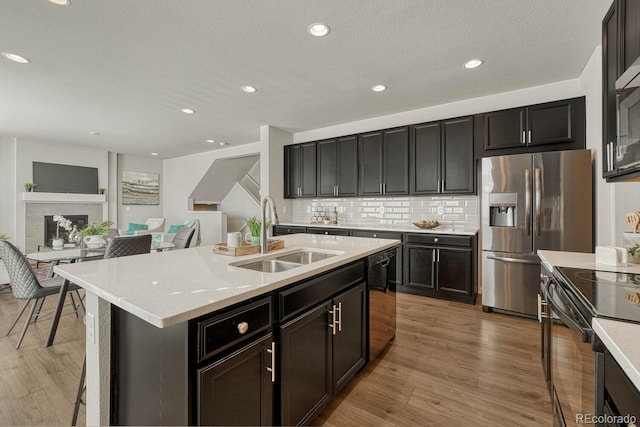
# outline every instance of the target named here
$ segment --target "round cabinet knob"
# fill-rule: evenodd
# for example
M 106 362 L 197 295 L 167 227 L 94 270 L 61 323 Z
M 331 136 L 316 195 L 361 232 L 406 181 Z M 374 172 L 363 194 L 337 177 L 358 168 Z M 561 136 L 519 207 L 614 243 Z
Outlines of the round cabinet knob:
M 373 237 L 376 238 L 377 238 L 377 234 L 373 234 Z
M 437 242 L 440 240 L 438 238 L 434 238 L 434 242 L 438 243 Z
M 249 327 L 249 326 L 247 322 L 242 322 L 237 325 L 237 328 L 240 334 L 244 334 L 248 331 Z
M 330 233 L 327 231 L 325 231 L 324 234 L 327 235 Z

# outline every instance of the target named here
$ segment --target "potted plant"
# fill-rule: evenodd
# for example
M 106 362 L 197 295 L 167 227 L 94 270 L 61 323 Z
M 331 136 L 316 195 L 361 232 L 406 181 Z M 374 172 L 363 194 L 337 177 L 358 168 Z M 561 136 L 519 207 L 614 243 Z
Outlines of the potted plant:
M 27 192 L 33 192 L 35 188 L 36 186 L 37 188 L 37 184 L 29 182 L 25 182 L 27 183 L 24 183 L 24 187 Z
M 79 231 L 78 234 L 86 246 L 91 249 L 99 248 L 103 247 L 106 243 L 103 236 L 108 234 L 109 227 L 114 224 L 112 221 L 104 221 L 100 223 L 94 223 L 90 224 L 86 227 Z
M 251 243 L 251 245 L 255 246 L 260 244 L 261 220 L 254 216 L 253 217 L 246 219 L 246 224 L 250 232 L 246 235 L 250 235 L 250 239 L 245 236 L 245 240 Z M 267 222 L 266 226 L 267 228 L 271 226 L 270 222 Z
M 103 194 L 105 194 L 106 190 L 106 188 L 99 188 L 98 191 L 98 193 L 102 195 Z

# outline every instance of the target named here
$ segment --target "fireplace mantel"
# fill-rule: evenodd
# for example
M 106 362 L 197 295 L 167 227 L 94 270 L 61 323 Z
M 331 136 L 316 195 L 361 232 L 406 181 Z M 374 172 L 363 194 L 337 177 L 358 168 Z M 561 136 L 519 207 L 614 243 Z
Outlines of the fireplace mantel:
M 85 194 L 63 193 L 30 192 L 22 192 L 22 200 L 26 203 L 95 203 L 97 204 L 106 202 L 106 194 Z

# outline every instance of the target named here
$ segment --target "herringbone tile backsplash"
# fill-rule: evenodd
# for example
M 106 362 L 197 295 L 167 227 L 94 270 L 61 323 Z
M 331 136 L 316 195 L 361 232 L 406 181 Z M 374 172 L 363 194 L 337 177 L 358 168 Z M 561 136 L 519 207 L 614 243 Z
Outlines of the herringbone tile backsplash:
M 293 200 L 293 222 L 300 223 L 309 223 L 318 212 L 325 212 L 329 217 L 336 207 L 340 223 L 344 225 L 409 225 L 413 222 L 420 220 L 436 220 L 445 225 L 479 227 L 479 207 L 478 196 L 434 196 L 432 197 L 363 198 L 298 199 Z

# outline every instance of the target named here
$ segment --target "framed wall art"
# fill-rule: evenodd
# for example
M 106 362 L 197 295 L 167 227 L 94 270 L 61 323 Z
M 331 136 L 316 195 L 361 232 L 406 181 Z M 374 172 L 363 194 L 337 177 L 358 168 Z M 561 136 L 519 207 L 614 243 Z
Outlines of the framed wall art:
M 127 171 L 122 171 L 122 205 L 159 205 L 159 174 L 155 173 Z

